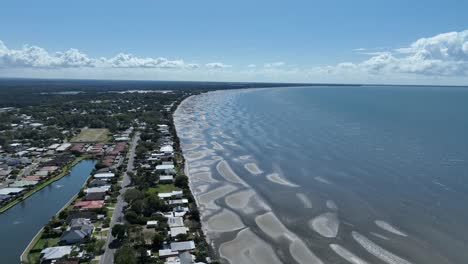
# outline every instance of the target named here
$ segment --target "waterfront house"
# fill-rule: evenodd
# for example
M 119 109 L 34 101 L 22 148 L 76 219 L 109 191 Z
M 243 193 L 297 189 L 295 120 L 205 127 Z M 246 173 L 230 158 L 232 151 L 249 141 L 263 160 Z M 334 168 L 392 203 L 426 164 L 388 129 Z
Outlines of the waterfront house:
M 176 251 L 170 250 L 172 249 L 163 249 L 158 251 L 159 255 L 158 253 L 160 259 L 168 258 L 173 256 L 177 256 L 178 254 L 178 252 Z
M 51 262 L 51 261 L 60 259 L 66 256 L 70 255 L 73 250 L 73 246 L 58 246 L 56 247 L 52 247 L 46 248 L 41 251 L 42 259 L 42 260 Z
M 105 173 L 98 173 L 93 176 L 96 179 L 108 180 L 116 176 L 115 175 L 115 174 L 111 172 L 107 172 Z
M 110 190 L 111 186 L 109 185 L 104 185 L 104 186 L 88 188 L 84 190 L 85 195 L 86 194 L 93 193 L 97 193 L 106 192 Z
M 25 176 L 27 177 L 23 177 L 22 180 L 27 181 L 39 181 L 45 178 L 42 176 Z
M 109 184 L 105 181 L 97 179 L 93 179 L 88 185 L 89 188 L 95 187 L 99 187 L 104 186 Z
M 71 224 L 71 222 L 75 219 L 81 218 L 88 219 L 92 222 L 93 222 L 99 219 L 98 215 L 94 212 L 90 211 L 83 211 L 75 210 L 70 210 L 66 219 L 66 222 Z
M 0 189 L 0 195 L 14 195 L 19 193 L 23 191 L 24 190 L 26 189 L 22 188 L 2 188 L 4 189 Z
M 76 208 L 83 209 L 81 210 L 94 209 L 98 209 L 103 208 L 104 204 L 104 202 L 103 200 L 99 200 L 97 201 L 80 201 L 75 203 L 74 206 Z
M 64 232 L 62 235 L 60 239 L 60 243 L 63 244 L 72 244 L 81 243 L 85 242 L 86 238 L 90 236 L 92 233 L 94 229 L 94 227 L 90 220 L 91 219 L 79 218 L 75 218 L 77 219 L 73 219 L 70 223 L 70 229 Z
M 37 171 L 35 171 L 33 176 L 47 177 L 49 175 L 49 171 L 41 170 Z
M 16 181 L 10 184 L 9 183 L 9 187 L 14 187 L 21 188 L 35 185 L 39 182 L 38 181 L 34 181 L 18 180 L 20 181 Z
M 184 227 L 184 221 L 182 217 L 168 217 L 167 222 L 170 228 L 179 227 Z
M 171 227 L 170 230 L 170 234 L 172 238 L 173 238 L 180 234 L 187 234 L 188 229 L 185 227 Z
M 174 174 L 175 172 L 174 168 L 176 167 L 172 164 L 163 164 L 161 165 L 157 165 L 155 169 L 160 172 L 164 173 L 165 174 Z
M 194 241 L 185 241 L 181 242 L 174 242 L 170 244 L 171 250 L 174 251 L 190 251 L 194 249 L 195 249 L 195 245 Z
M 94 192 L 86 194 L 84 198 L 82 199 L 85 201 L 90 201 L 105 200 L 106 192 Z

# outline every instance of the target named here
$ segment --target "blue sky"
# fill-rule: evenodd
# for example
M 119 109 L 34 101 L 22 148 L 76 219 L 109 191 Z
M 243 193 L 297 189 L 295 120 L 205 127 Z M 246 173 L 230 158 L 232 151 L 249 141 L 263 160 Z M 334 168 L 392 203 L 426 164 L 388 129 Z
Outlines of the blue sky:
M 360 65 L 385 51 L 400 60 L 411 55 L 395 53 L 397 49 L 409 47 L 419 39 L 435 37 L 442 33 L 457 32 L 457 36 L 448 36 L 441 45 L 442 49 L 455 38 L 458 43 L 452 49 L 464 51 L 463 46 L 468 40 L 464 33 L 468 28 L 468 1 L 439 1 L 367 0 L 363 1 L 335 0 L 322 1 L 302 0 L 279 1 L 249 0 L 226 1 L 214 0 L 151 0 L 121 1 L 93 0 L 67 1 L 45 0 L 37 1 L 3 0 L 0 21 L 0 39 L 3 43 L 3 54 L 0 49 L 0 76 L 47 77 L 79 77 L 102 78 L 257 81 L 358 82 L 404 83 L 439 83 L 462 84 L 468 79 L 468 51 L 460 57 L 449 56 L 452 65 L 438 65 L 438 71 L 431 65 L 427 70 L 428 56 L 423 59 L 424 69 L 406 69 L 408 62 L 395 70 L 395 65 L 385 65 L 385 71 L 375 72 L 375 67 L 363 69 Z M 24 55 L 29 59 L 38 60 L 36 52 L 34 56 L 25 55 L 24 45 L 34 46 L 44 50 L 53 58 L 56 52 L 65 52 L 72 48 L 92 60 L 104 57 L 110 59 L 121 53 L 130 54 L 135 58 L 163 58 L 170 62 L 177 61 L 179 66 L 169 68 L 146 60 L 143 67 L 133 59 L 131 66 L 121 62 L 129 58 L 119 58 L 119 64 L 101 63 L 96 67 L 94 62 L 87 62 L 85 66 L 75 63 L 60 63 L 51 57 L 44 60 L 54 60 L 52 64 L 25 61 Z M 359 69 L 359 74 L 338 68 L 339 63 L 350 63 Z M 458 68 L 449 74 L 439 67 L 453 67 L 455 59 Z

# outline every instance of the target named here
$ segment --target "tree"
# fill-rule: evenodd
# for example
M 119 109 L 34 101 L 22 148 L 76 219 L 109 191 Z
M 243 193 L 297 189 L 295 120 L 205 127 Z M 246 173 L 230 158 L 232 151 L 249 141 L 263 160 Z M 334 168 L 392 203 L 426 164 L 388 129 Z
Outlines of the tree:
M 112 228 L 112 235 L 118 239 L 118 240 L 122 241 L 125 237 L 126 231 L 127 229 L 125 225 L 117 224 Z
M 118 249 L 115 255 L 114 260 L 115 264 L 135 264 L 137 263 L 137 259 L 135 250 L 131 247 L 127 245 L 126 245 L 119 249 Z
M 156 232 L 153 238 L 152 243 L 154 244 L 152 244 L 154 249 L 159 249 L 165 240 L 165 238 L 161 233 L 157 232 Z
M 174 182 L 175 186 L 176 186 L 180 188 L 187 188 L 188 186 L 188 177 L 184 175 L 178 175 L 174 180 Z
M 127 203 L 131 203 L 133 201 L 138 199 L 142 199 L 144 197 L 144 193 L 136 189 L 130 189 L 126 191 L 125 194 L 124 198 Z

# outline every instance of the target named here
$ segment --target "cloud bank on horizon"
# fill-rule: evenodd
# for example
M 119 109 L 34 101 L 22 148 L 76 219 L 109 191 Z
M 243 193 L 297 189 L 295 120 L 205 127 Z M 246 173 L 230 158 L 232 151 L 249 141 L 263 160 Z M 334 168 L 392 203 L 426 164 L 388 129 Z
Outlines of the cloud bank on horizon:
M 225 62 L 211 62 L 207 63 L 187 62 L 181 59 L 170 59 L 162 57 L 139 57 L 132 54 L 121 53 L 109 58 L 104 57 L 94 58 L 76 49 L 70 49 L 66 51 L 50 52 L 41 47 L 25 45 L 20 49 L 13 49 L 8 47 L 0 39 L 0 76 L 25 77 L 35 77 L 39 73 L 48 77 L 83 77 L 83 72 L 94 78 L 105 78 L 117 76 L 113 74 L 106 75 L 106 72 L 115 72 L 143 79 L 161 78 L 165 77 L 184 80 L 202 78 L 210 80 L 267 81 L 289 81 L 312 82 L 320 81 L 345 82 L 374 82 L 378 80 L 389 81 L 402 80 L 407 82 L 425 80 L 455 80 L 455 82 L 465 82 L 468 78 L 468 30 L 457 32 L 450 32 L 419 39 L 404 47 L 391 50 L 367 53 L 370 57 L 362 62 L 343 62 L 336 65 L 316 66 L 298 66 L 283 62 L 275 62 L 255 63 L 247 62 L 243 65 L 232 65 Z M 365 49 L 360 48 L 354 51 L 364 53 Z

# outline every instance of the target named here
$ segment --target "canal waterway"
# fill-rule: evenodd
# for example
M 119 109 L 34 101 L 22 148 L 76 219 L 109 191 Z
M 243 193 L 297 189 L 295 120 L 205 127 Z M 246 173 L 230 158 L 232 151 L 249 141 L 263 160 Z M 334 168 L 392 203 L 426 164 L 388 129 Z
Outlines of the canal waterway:
M 91 160 L 83 160 L 73 167 L 69 174 L 47 186 L 7 211 L 0 215 L 0 263 L 19 263 L 20 256 L 31 240 L 37 233 L 73 196 L 79 192 L 95 165 L 95 161 Z

